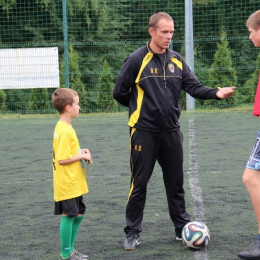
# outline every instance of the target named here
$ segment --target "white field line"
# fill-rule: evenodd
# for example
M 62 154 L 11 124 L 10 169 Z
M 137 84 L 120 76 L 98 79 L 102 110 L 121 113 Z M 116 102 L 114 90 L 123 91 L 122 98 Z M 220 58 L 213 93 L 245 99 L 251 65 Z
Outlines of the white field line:
M 201 189 L 198 182 L 198 171 L 197 162 L 196 145 L 194 123 L 193 119 L 189 119 L 189 157 L 190 161 L 189 176 L 189 182 L 191 190 L 193 200 L 194 210 L 194 214 L 195 220 L 205 223 L 205 219 L 203 201 L 202 196 Z M 195 260 L 208 260 L 208 256 L 206 247 L 205 249 L 198 250 L 194 252 L 194 254 Z

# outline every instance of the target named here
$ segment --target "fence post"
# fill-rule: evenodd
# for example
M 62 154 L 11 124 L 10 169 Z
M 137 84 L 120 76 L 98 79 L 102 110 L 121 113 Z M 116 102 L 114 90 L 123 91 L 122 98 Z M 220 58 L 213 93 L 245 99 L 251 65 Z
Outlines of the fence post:
M 192 0 L 185 0 L 185 53 L 186 61 L 191 70 L 194 71 L 194 51 L 193 32 L 193 15 L 192 4 Z M 191 111 L 195 110 L 195 101 L 193 97 L 191 97 L 187 92 L 186 97 L 186 109 L 187 111 Z
M 69 88 L 69 67 L 68 50 L 68 42 L 67 25 L 67 7 L 66 9 L 67 0 L 62 0 L 63 18 L 63 28 L 64 46 L 64 50 L 65 68 L 65 82 L 66 88 Z

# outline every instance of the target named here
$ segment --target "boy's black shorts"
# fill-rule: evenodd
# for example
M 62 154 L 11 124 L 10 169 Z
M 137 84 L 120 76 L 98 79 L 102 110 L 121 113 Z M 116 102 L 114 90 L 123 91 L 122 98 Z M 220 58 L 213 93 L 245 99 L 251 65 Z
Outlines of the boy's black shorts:
M 81 196 L 79 196 L 79 197 L 61 201 L 57 202 L 55 202 L 55 207 L 54 214 L 57 215 L 63 214 L 63 213 L 69 216 L 76 216 L 79 214 L 84 214 L 86 209 L 86 207 L 83 201 L 83 197 Z

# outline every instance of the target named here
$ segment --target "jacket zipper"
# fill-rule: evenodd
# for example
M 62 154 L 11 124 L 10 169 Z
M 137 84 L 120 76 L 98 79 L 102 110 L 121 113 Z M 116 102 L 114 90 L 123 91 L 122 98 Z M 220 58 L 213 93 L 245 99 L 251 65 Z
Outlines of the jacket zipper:
M 168 99 L 167 92 L 166 77 L 165 65 L 166 59 L 166 52 L 168 51 L 165 51 L 165 55 L 163 67 L 163 80 L 164 84 L 165 96 L 166 112 L 165 128 L 165 132 L 167 132 L 168 120 L 169 113 L 168 112 Z

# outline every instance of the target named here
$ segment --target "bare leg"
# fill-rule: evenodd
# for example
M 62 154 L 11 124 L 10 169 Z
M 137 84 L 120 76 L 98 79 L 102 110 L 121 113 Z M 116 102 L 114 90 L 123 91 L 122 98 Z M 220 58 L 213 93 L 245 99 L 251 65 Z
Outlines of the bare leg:
M 258 225 L 258 234 L 260 234 L 260 171 L 248 168 L 246 168 L 243 175 L 242 180 L 250 196 L 253 207 L 256 217 Z
M 260 171 L 248 168 L 246 168 L 243 175 L 242 180 L 250 196 L 253 207 L 256 217 L 258 225 L 258 234 L 260 234 Z M 253 246 L 250 248 L 239 253 L 238 256 L 239 257 L 243 259 L 260 259 L 260 240 L 257 239 Z

